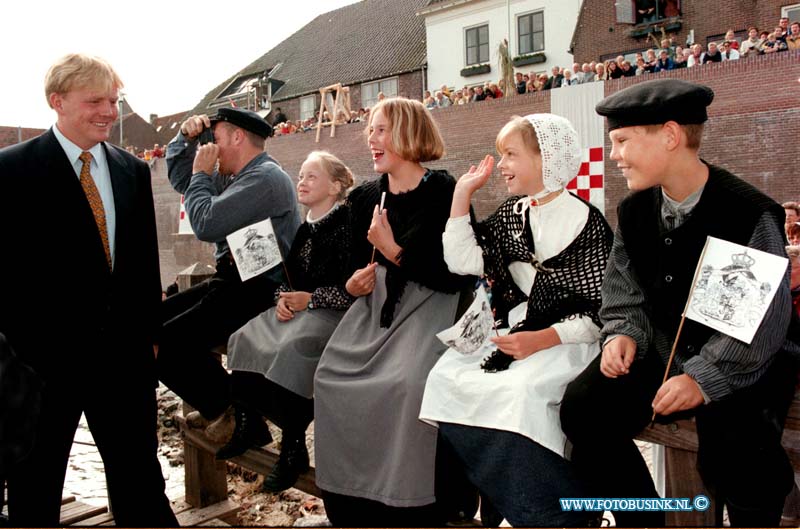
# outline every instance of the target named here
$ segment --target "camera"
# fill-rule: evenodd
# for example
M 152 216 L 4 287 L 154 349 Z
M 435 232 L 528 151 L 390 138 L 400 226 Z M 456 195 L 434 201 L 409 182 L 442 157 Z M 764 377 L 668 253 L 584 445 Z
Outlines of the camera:
M 208 143 L 215 143 L 215 141 L 212 129 L 209 127 L 205 127 L 200 134 L 198 138 L 200 145 L 204 145 Z

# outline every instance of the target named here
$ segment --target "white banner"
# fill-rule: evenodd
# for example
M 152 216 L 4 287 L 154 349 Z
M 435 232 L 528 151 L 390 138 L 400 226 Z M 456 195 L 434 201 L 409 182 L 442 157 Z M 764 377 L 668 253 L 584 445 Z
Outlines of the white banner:
M 584 84 L 562 87 L 551 91 L 551 113 L 564 117 L 572 123 L 578 133 L 581 144 L 584 149 L 584 155 L 578 175 L 566 186 L 569 191 L 590 202 L 605 214 L 605 199 L 604 184 L 605 180 L 604 161 L 604 145 L 605 135 L 603 118 L 595 112 L 595 106 L 604 96 L 604 82 L 592 82 Z
M 194 235 L 185 207 L 185 198 L 183 194 L 180 197 L 179 224 L 178 229 L 178 234 L 185 234 Z

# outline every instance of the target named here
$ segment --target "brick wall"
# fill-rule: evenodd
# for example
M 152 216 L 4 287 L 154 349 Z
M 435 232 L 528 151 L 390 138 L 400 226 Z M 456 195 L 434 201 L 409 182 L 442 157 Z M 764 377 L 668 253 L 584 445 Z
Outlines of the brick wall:
M 703 0 L 703 1 L 682 1 L 681 29 L 674 33 L 679 44 L 685 43 L 690 30 L 694 29 L 694 41 L 705 45 L 708 37 L 723 34 L 729 29 L 741 31 L 752 25 L 771 31 L 778 23 L 782 6 L 791 3 L 785 0 Z M 588 62 L 610 54 L 617 54 L 652 46 L 652 40 L 648 44 L 646 36 L 634 38 L 627 35 L 633 26 L 629 24 L 618 24 L 616 20 L 615 3 L 607 0 L 585 0 L 581 8 L 573 39 L 575 61 Z M 660 40 L 661 33 L 657 30 L 656 34 Z
M 18 127 L 6 126 L 0 126 L 0 148 L 1 148 L 15 144 L 19 142 L 20 130 Z M 45 132 L 45 129 L 29 128 L 22 127 L 21 132 L 22 142 L 38 136 Z
M 756 186 L 779 202 L 800 198 L 800 183 L 796 167 L 800 152 L 800 83 L 800 52 L 788 52 L 729 63 L 715 64 L 640 77 L 608 81 L 605 85 L 607 95 L 633 84 L 661 76 L 680 78 L 709 85 L 717 96 L 711 106 L 700 154 L 707 161 L 723 166 Z M 488 153 L 494 153 L 495 135 L 511 116 L 550 111 L 550 97 L 548 91 L 436 110 L 433 114 L 445 137 L 447 153 L 443 160 L 426 164 L 433 168 L 444 168 L 457 177 Z M 272 138 L 266 142 L 267 151 L 280 161 L 290 175 L 295 178 L 300 166 L 309 152 L 316 149 L 327 149 L 341 158 L 351 167 L 359 182 L 375 176 L 364 135 L 364 124 L 351 124 L 337 127 L 335 138 L 329 138 L 330 128 L 324 129 L 319 144 L 314 142 L 315 132 Z M 628 190 L 615 162 L 606 160 L 606 213 L 612 225 L 616 223 L 616 205 Z M 491 213 L 506 196 L 505 186 L 496 174 L 476 196 L 473 204 L 480 219 Z M 606 154 L 611 149 L 606 138 Z M 188 260 L 178 257 L 183 264 Z

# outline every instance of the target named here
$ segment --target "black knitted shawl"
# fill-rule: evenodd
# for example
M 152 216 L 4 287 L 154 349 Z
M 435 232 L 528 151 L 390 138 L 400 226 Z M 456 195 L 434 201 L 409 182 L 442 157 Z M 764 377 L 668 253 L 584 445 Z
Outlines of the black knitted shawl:
M 508 311 L 520 303 L 527 300 L 526 318 L 509 332 L 542 330 L 564 319 L 587 316 L 600 327 L 598 312 L 601 304 L 601 286 L 614 234 L 598 208 L 572 194 L 571 198 L 585 202 L 590 210 L 586 224 L 576 238 L 560 253 L 542 262 L 536 261 L 534 244 L 528 215 L 522 216 L 514 213 L 513 208 L 520 196 L 512 197 L 505 201 L 495 213 L 477 225 L 475 230 L 478 242 L 483 250 L 485 274 L 492 280 L 493 303 L 498 318 L 507 320 Z M 526 296 L 513 281 L 507 265 L 515 261 L 529 262 L 538 270 L 530 293 Z M 549 230 L 556 230 L 559 226 L 545 226 Z M 511 357 L 503 354 L 504 360 L 511 361 Z M 518 238 L 515 233 L 523 233 Z
M 379 205 L 382 192 L 386 191 L 385 207 L 395 240 L 402 249 L 399 267 L 386 259 L 379 251 L 375 253 L 375 260 L 387 268 L 386 281 L 387 299 L 381 310 L 381 327 L 389 327 L 393 320 L 396 307 L 409 280 L 436 291 L 450 293 L 457 293 L 474 282 L 474 277 L 451 274 L 443 258 L 442 237 L 449 213 L 455 181 L 446 171 L 428 170 L 418 186 L 407 192 L 394 194 L 389 191 L 388 174 L 364 183 L 352 191 L 347 200 L 352 212 L 353 246 L 353 269 L 359 269 L 369 264 L 374 249 L 366 238 L 375 206 Z
M 344 285 L 353 272 L 350 261 L 352 238 L 349 206 L 342 204 L 324 218 L 314 223 L 305 222 L 299 227 L 286 262 L 290 283 L 294 290 L 312 293 L 312 300 L 317 308 L 331 308 L 341 310 L 346 310 L 355 299 L 345 291 Z M 277 291 L 289 292 L 293 289 L 285 282 Z

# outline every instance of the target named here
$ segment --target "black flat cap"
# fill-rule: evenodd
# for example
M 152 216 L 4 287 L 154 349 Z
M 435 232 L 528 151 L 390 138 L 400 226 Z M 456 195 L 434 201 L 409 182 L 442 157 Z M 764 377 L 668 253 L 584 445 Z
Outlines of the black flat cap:
M 224 121 L 264 138 L 271 136 L 272 132 L 272 127 L 260 116 L 256 113 L 252 111 L 244 109 L 224 107 L 219 109 L 216 115 L 209 118 L 212 124 L 220 121 Z
M 706 107 L 713 101 L 714 93 L 709 87 L 675 79 L 662 79 L 643 82 L 620 91 L 605 98 L 596 105 L 596 112 L 607 118 L 609 131 L 628 126 L 663 124 L 669 121 L 674 121 L 680 124 L 703 124 L 707 119 Z

